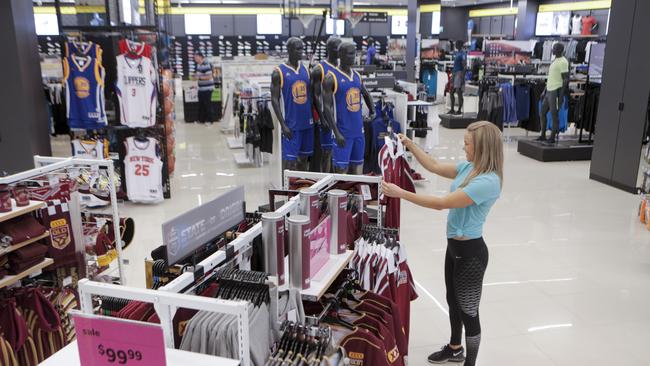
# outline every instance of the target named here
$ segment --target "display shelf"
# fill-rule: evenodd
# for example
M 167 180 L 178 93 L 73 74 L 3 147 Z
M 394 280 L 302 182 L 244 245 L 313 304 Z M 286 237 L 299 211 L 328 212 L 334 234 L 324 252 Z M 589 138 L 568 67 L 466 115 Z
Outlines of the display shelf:
M 12 245 L 6 248 L 0 249 L 0 256 L 3 256 L 11 252 L 33 243 L 42 239 L 46 238 L 50 235 L 49 231 L 46 231 L 46 232 L 39 236 L 34 238 L 29 239 L 20 243 Z
M 229 148 L 232 149 L 241 149 L 244 147 L 243 144 L 242 139 L 237 137 L 231 136 L 232 137 L 227 137 L 227 143 Z
M 562 139 L 556 144 L 551 145 L 530 139 L 520 139 L 518 142 L 517 151 L 523 155 L 542 162 L 569 161 L 582 161 L 591 160 L 593 145 L 581 143 L 576 139 Z
M 301 293 L 303 300 L 312 301 L 318 301 L 349 262 L 353 254 L 353 250 L 347 250 L 345 253 L 337 255 L 331 255 L 328 261 L 325 265 L 311 280 L 310 288 L 301 291 Z
M 167 366 L 179 366 L 183 365 L 202 366 L 237 366 L 241 363 L 237 360 L 229 359 L 213 356 L 179 350 L 167 348 L 165 352 L 166 356 L 166 362 Z M 77 342 L 73 341 L 62 349 L 41 363 L 40 366 L 58 366 L 62 365 L 71 366 L 81 366 Z
M 96 275 L 95 278 L 101 277 L 104 276 L 110 276 L 119 269 L 117 262 L 120 258 L 117 258 L 111 262 L 108 267 L 108 268 L 101 272 Z M 117 276 L 112 276 L 115 277 Z
M 0 289 L 11 285 L 32 274 L 37 272 L 50 265 L 54 262 L 52 258 L 45 258 L 42 262 L 18 274 L 14 275 L 8 275 L 1 279 L 0 280 Z
M 15 200 L 12 199 L 12 211 L 7 212 L 3 213 L 0 213 L 0 222 L 1 222 L 17 217 L 36 210 L 41 208 L 45 206 L 45 202 L 39 201 L 32 201 L 31 199 L 29 205 L 20 207 L 16 205 Z

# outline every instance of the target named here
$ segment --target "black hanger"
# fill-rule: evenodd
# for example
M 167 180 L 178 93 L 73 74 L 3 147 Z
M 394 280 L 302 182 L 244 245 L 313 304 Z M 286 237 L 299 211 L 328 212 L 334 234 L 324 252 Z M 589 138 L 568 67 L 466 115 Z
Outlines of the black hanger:
M 139 128 L 136 133 L 135 138 L 137 141 L 142 142 L 147 142 L 148 140 L 147 136 L 146 135 L 146 130 L 143 128 Z

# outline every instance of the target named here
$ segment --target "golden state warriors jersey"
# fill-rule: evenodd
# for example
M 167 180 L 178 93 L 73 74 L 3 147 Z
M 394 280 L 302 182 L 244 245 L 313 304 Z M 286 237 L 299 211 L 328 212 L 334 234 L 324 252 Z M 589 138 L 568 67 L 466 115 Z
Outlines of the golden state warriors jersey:
M 309 94 L 309 89 L 310 77 L 306 67 L 301 62 L 297 70 L 286 64 L 281 64 L 276 68 L 281 76 L 281 89 L 283 101 L 283 113 L 286 125 L 292 130 L 304 130 L 312 127 L 313 123 L 311 104 L 311 100 Z
M 361 98 L 361 77 L 356 71 L 352 70 L 352 75 L 349 76 L 337 68 L 333 68 L 329 71 L 334 77 L 335 83 L 334 90 L 334 94 L 336 113 L 336 123 L 339 130 L 345 138 L 350 138 L 359 137 L 364 135 L 363 126 Z

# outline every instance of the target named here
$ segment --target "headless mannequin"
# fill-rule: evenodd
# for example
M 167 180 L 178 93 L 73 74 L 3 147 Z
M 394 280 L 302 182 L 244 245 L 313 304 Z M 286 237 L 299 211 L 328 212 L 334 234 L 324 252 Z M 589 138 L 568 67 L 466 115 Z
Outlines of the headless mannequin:
M 466 66 L 464 61 L 462 66 L 463 70 L 461 71 L 454 70 L 452 77 L 452 89 L 450 95 L 451 105 L 451 109 L 447 114 L 457 115 L 461 115 L 464 102 L 463 96 L 465 72 Z M 463 48 L 464 44 L 462 41 L 456 41 L 456 49 L 458 53 L 463 52 Z M 455 106 L 455 94 L 459 95 L 458 96 L 458 110 L 456 111 L 454 110 Z M 458 81 L 457 78 L 461 78 Z
M 551 91 L 546 90 L 542 96 L 542 107 L 540 112 L 541 128 L 542 132 L 540 137 L 536 140 L 552 144 L 557 143 L 557 136 L 559 133 L 559 110 L 566 97 L 568 97 L 569 85 L 569 72 L 565 72 L 561 74 L 562 78 L 562 86 L 560 89 Z M 553 46 L 553 54 L 555 55 L 556 59 L 562 57 L 564 53 L 564 46 L 560 43 L 558 43 Z M 552 128 L 550 137 L 546 140 L 547 120 L 547 113 L 550 111 L 552 119 Z
M 294 132 L 290 130 L 286 123 L 285 119 L 282 113 L 282 97 L 281 93 L 282 89 L 281 82 L 282 77 L 276 68 L 273 72 L 271 78 L 271 103 L 276 117 L 281 127 L 282 133 L 287 139 L 291 140 Z M 289 56 L 287 64 L 296 69 L 300 66 L 300 62 L 303 56 L 304 44 L 299 38 L 291 37 L 286 44 Z M 296 160 L 282 160 L 282 169 L 308 171 L 308 157 L 302 156 L 298 156 Z
M 335 110 L 334 88 L 336 82 L 333 75 L 329 73 L 324 80 L 322 90 L 322 98 L 323 110 L 326 122 L 331 122 L 330 126 L 334 133 L 336 143 L 338 147 L 344 147 L 346 143 L 345 137 L 341 134 L 337 125 L 339 123 L 344 123 L 344 121 L 337 121 Z M 339 47 L 339 70 L 348 75 L 352 75 L 353 71 L 351 67 L 354 63 L 356 52 L 356 45 L 350 42 L 344 42 Z M 370 112 L 369 120 L 374 120 L 375 116 L 375 107 L 371 96 L 363 84 L 361 83 L 360 91 L 364 101 Z M 363 173 L 363 164 L 350 164 L 346 169 L 335 167 L 335 172 L 341 174 L 355 174 L 359 175 Z
M 322 93 L 322 83 L 327 75 L 323 75 L 323 69 L 319 67 L 313 67 L 310 74 L 312 99 L 318 113 L 321 127 L 321 134 L 326 133 L 331 133 L 331 129 L 332 121 L 325 121 L 325 113 L 323 112 Z M 327 62 L 334 66 L 338 66 L 338 60 L 339 58 L 338 49 L 342 41 L 338 38 L 330 37 L 327 42 L 326 46 L 327 50 Z M 321 171 L 327 173 L 331 172 L 332 152 L 331 147 L 326 149 L 322 148 Z

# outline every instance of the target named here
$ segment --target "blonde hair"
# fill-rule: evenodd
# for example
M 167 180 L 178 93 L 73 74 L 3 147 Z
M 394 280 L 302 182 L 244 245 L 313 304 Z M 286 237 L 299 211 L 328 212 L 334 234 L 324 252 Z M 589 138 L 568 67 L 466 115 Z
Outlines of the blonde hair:
M 467 186 L 471 180 L 480 175 L 493 172 L 499 177 L 501 186 L 503 185 L 503 170 L 504 160 L 502 136 L 501 132 L 495 124 L 487 121 L 479 121 L 471 124 L 467 127 L 467 131 L 471 137 L 474 148 L 473 169 L 460 186 L 460 188 Z

